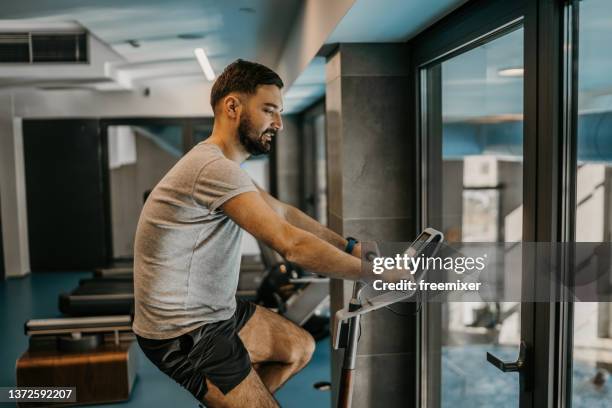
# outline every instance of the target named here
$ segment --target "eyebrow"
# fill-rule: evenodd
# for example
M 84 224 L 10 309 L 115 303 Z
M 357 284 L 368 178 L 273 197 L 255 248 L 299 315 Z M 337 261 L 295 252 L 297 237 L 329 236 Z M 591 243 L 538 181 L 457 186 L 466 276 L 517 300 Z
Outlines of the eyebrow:
M 267 102 L 265 103 L 264 104 L 264 105 L 275 108 L 276 109 L 280 111 L 278 112 L 283 112 L 283 109 L 279 109 L 279 108 L 276 104 Z

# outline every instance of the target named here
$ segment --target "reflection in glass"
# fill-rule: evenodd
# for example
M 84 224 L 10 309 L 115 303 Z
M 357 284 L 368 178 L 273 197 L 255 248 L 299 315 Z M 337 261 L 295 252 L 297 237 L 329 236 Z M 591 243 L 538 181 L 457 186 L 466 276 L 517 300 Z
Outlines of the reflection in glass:
M 519 28 L 483 45 L 445 61 L 438 67 L 441 77 L 441 136 L 441 168 L 433 171 L 439 174 L 441 208 L 438 214 L 430 214 L 429 222 L 441 228 L 449 242 L 514 242 L 522 240 L 523 142 L 523 29 Z M 440 362 L 441 382 L 440 399 L 442 407 L 476 407 L 481 406 L 518 407 L 518 375 L 503 373 L 488 363 L 485 358 L 487 350 L 506 360 L 516 359 L 520 334 L 520 303 L 472 302 L 442 304 L 441 329 L 441 358 Z M 504 279 L 520 281 L 520 271 Z
M 608 0 L 586 0 L 580 3 L 579 44 L 579 80 L 577 173 L 576 188 L 576 240 L 580 242 L 608 242 L 612 240 L 612 79 L 612 12 L 612 3 Z M 612 369 L 612 309 L 610 303 L 574 303 L 573 375 L 572 406 L 580 408 L 612 407 L 612 380 L 610 376 Z

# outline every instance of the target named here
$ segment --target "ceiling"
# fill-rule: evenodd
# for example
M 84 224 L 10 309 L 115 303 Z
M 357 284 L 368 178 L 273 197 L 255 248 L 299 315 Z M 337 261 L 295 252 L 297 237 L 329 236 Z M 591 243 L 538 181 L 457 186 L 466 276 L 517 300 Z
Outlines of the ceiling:
M 391 42 L 405 42 L 433 23 L 463 4 L 467 0 L 419 0 L 415 1 L 399 0 L 356 0 L 353 5 L 326 41 L 326 44 L 342 43 Z M 294 83 L 285 95 L 286 101 L 286 110 L 293 111 L 300 111 L 321 98 L 325 92 L 325 58 L 315 58 L 304 72 Z
M 443 108 L 445 117 L 452 121 L 479 118 L 521 118 L 523 111 L 523 77 L 504 77 L 498 74 L 503 69 L 523 66 L 523 30 L 517 30 L 480 47 L 455 57 L 443 63 Z M 374 5 L 371 1 L 357 0 L 328 39 L 326 43 L 353 42 L 390 42 L 407 40 L 464 2 L 460 0 L 433 0 L 426 4 L 420 1 L 380 0 Z M 580 3 L 579 61 L 579 108 L 581 112 L 593 112 L 612 111 L 612 50 L 609 45 L 612 34 L 612 3 L 608 0 L 587 0 Z M 324 76 L 324 62 L 315 60 L 294 85 L 286 97 L 291 97 L 294 88 L 301 95 L 308 95 L 308 99 L 299 99 L 298 110 L 303 108 L 325 93 Z
M 356 0 L 353 6 L 328 39 L 327 43 L 354 42 L 395 42 L 406 41 L 415 35 L 467 1 L 468 0 L 419 0 L 415 1 L 397 0 Z
M 239 57 L 260 62 L 270 66 L 276 65 L 283 49 L 285 40 L 299 11 L 300 0 L 238 0 L 226 1 L 204 0 L 128 0 L 97 0 L 93 1 L 71 0 L 23 0 L 4 2 L 0 12 L 0 20 L 27 21 L 30 26 L 43 28 L 56 22 L 77 22 L 120 56 L 120 61 L 112 61 L 110 70 L 114 71 L 128 83 L 133 85 L 166 78 L 189 77 L 202 81 L 202 72 L 194 56 L 194 48 L 204 47 L 214 70 L 217 74 L 229 63 Z
M 288 39 L 299 26 L 302 11 L 307 2 L 324 2 L 328 0 L 155 0 L 151 1 L 139 0 L 13 0 L 5 1 L 0 11 L 0 31 L 12 30 L 19 24 L 40 29 L 62 29 L 66 27 L 82 27 L 90 31 L 99 62 L 86 71 L 82 68 L 0 67 L 0 87 L 12 86 L 51 88 L 90 88 L 102 91 L 140 89 L 151 84 L 202 83 L 206 81 L 193 53 L 194 48 L 204 47 L 217 74 L 229 63 L 239 57 L 260 62 L 272 67 L 278 67 L 288 45 Z M 497 72 L 506 66 L 522 64 L 520 40 L 516 33 L 445 64 L 445 86 L 448 91 L 447 111 L 451 117 L 473 117 L 481 114 L 520 114 L 522 97 L 516 84 L 521 78 L 510 79 L 498 77 Z M 325 40 L 326 44 L 345 42 L 391 42 L 406 41 L 465 2 L 465 0 L 355 0 Z M 609 40 L 612 36 L 612 4 L 607 0 L 588 0 L 581 3 L 580 72 L 581 108 L 591 111 L 612 109 L 612 80 L 608 70 L 612 64 L 612 53 L 600 51 L 609 48 Z M 315 57 L 285 92 L 285 112 L 299 112 L 321 98 L 325 91 L 325 58 Z
M 98 70 L 109 74 L 106 84 L 101 80 L 99 72 L 91 76 L 91 86 L 98 91 L 127 90 L 158 83 L 170 84 L 188 81 L 200 83 L 206 81 L 193 53 L 194 48 L 204 48 L 217 75 L 229 63 L 239 57 L 260 62 L 272 67 L 277 67 L 286 50 L 288 39 L 299 26 L 302 11 L 306 4 L 319 3 L 319 7 L 325 7 L 328 0 L 148 0 L 44 0 L 12 0 L 4 3 L 0 12 L 1 20 L 24 21 L 42 27 L 51 24 L 77 24 L 89 30 L 107 54 L 114 54 Z M 406 41 L 465 2 L 467 0 L 355 0 L 327 38 L 326 44 L 342 42 L 391 42 Z M 285 112 L 299 112 L 322 97 L 325 91 L 325 58 L 315 57 L 285 92 Z M 62 81 L 54 86 L 88 87 L 87 78 L 65 78 L 65 69 Z M 19 83 L 18 73 L 24 74 L 22 69 L 7 72 L 0 67 L 0 82 Z M 29 81 L 20 80 L 22 84 L 30 86 L 42 80 L 38 77 Z

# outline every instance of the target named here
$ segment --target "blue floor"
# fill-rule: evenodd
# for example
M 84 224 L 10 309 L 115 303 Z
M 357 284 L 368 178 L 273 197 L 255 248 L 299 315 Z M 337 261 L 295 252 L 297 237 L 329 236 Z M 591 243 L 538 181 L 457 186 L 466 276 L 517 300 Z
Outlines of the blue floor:
M 488 351 L 505 361 L 516 361 L 517 347 L 510 347 L 479 344 L 459 346 L 444 347 L 442 353 L 442 408 L 515 408 L 519 406 L 519 380 L 518 373 L 503 373 L 486 361 L 486 352 Z M 606 377 L 605 382 L 600 386 L 594 386 L 590 381 L 597 372 L 597 368 L 584 362 L 574 361 L 573 366 L 573 383 L 572 408 L 612 408 L 612 380 L 610 376 Z
M 59 316 L 57 301 L 59 293 L 68 291 L 77 286 L 79 279 L 90 277 L 91 273 L 41 273 L 21 279 L 0 280 L 0 386 L 15 386 L 15 361 L 27 348 L 27 338 L 23 332 L 23 325 L 26 320 L 34 318 L 46 318 Z M 502 359 L 514 360 L 517 348 L 485 345 L 470 345 L 459 347 L 445 347 L 443 351 L 442 406 L 451 408 L 491 407 L 498 408 L 518 406 L 518 376 L 514 374 L 502 374 L 485 360 L 486 351 L 491 351 Z M 312 385 L 319 381 L 330 381 L 330 345 L 328 339 L 318 343 L 313 359 L 305 369 L 289 381 L 276 395 L 281 405 L 290 408 L 330 407 L 330 391 L 316 391 Z M 130 401 L 122 404 L 107 404 L 98 407 L 198 407 L 192 396 L 164 375 L 141 354 L 139 358 L 138 376 Z M 573 376 L 574 384 L 573 407 L 578 408 L 612 407 L 612 377 L 608 377 L 602 387 L 594 388 L 589 380 L 595 372 L 595 367 L 575 362 Z
M 23 332 L 23 325 L 26 319 L 60 317 L 57 302 L 59 292 L 68 292 L 78 285 L 80 279 L 90 277 L 92 273 L 37 273 L 21 279 L 12 279 L 0 282 L 0 363 L 0 387 L 15 386 L 15 361 L 27 348 L 27 338 Z M 275 395 L 281 406 L 289 408 L 303 408 L 330 407 L 331 391 L 318 391 L 313 388 L 313 384 L 320 381 L 330 381 L 330 344 L 328 339 L 317 343 L 316 350 L 311 361 L 307 367 L 294 377 Z M 144 357 L 140 353 L 138 375 L 130 401 L 120 404 L 109 404 L 97 406 L 101 408 L 123 407 L 198 407 L 197 401 L 187 392 L 163 374 Z

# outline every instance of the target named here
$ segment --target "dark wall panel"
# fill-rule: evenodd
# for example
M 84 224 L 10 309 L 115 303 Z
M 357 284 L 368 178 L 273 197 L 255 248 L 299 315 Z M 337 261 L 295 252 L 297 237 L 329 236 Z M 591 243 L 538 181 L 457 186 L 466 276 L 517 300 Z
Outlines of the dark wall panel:
M 2 227 L 2 223 L 1 210 L 0 212 L 0 280 L 4 280 L 5 276 L 5 268 L 4 255 L 3 242 Z M 1 199 L 0 201 L 0 210 L 1 208 Z
M 88 269 L 105 264 L 110 257 L 108 222 L 106 174 L 107 170 L 106 155 L 107 146 L 101 140 L 98 120 L 25 120 L 23 124 L 30 260 L 32 271 L 53 270 L 71 270 Z

